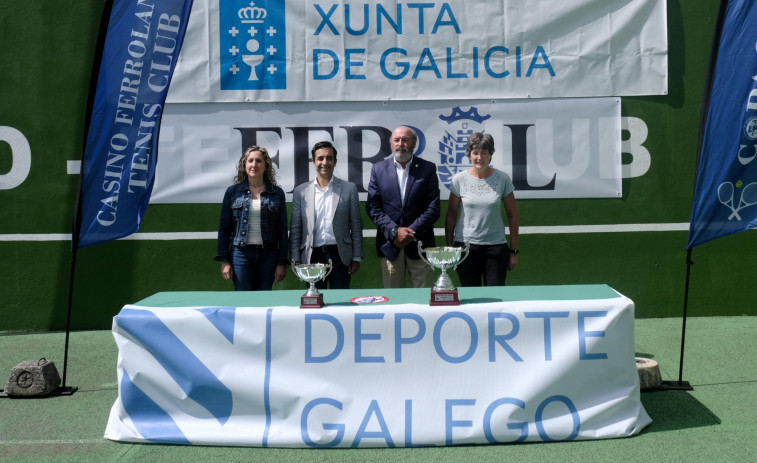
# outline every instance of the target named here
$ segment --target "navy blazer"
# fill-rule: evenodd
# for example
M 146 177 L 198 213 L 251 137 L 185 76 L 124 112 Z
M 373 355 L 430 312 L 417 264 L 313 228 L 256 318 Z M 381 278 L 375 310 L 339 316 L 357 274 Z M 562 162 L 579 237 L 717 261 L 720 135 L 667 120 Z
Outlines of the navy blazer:
M 433 163 L 414 156 L 408 165 L 409 170 L 404 204 L 402 204 L 397 175 L 393 156 L 372 165 L 366 208 L 369 216 L 377 227 L 376 248 L 379 257 L 385 257 L 391 261 L 397 258 L 399 250 L 389 238 L 391 230 L 396 227 L 408 227 L 414 230 L 417 241 L 422 241 L 424 247 L 435 246 L 434 225 L 440 215 L 440 193 L 436 167 Z M 412 243 L 405 248 L 406 255 L 414 260 L 419 258 L 416 244 Z

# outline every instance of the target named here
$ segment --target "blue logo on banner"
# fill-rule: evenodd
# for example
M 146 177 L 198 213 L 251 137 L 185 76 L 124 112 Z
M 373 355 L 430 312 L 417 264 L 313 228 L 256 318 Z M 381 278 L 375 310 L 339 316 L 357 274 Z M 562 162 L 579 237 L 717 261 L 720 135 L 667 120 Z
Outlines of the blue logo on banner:
M 221 425 L 225 424 L 231 415 L 233 407 L 233 393 L 198 356 L 156 315 L 150 311 L 125 308 L 114 318 L 117 325 L 140 345 L 163 367 L 165 371 L 183 391 L 187 397 L 203 407 L 214 416 Z M 155 429 L 159 429 L 158 424 L 168 426 L 174 421 L 162 417 L 169 412 L 161 412 L 160 405 L 149 406 L 149 415 L 157 418 Z M 233 314 L 234 308 L 218 308 L 226 316 Z M 170 427 L 164 434 L 169 435 L 174 432 Z M 134 395 L 139 388 L 135 386 Z M 136 406 L 135 411 L 141 411 Z
M 270 0 L 221 0 L 219 4 L 220 60 L 221 90 L 274 89 L 286 89 L 286 44 L 285 21 L 285 2 Z
M 449 189 L 452 178 L 455 174 L 470 167 L 471 163 L 465 152 L 469 136 L 475 132 L 484 132 L 483 122 L 491 117 L 490 115 L 480 116 L 476 107 L 472 107 L 467 111 L 462 111 L 460 107 L 455 107 L 449 116 L 442 115 L 438 117 L 449 124 L 438 143 L 439 164 L 438 172 L 441 183 Z
M 745 208 L 757 204 L 757 182 L 753 182 L 746 184 L 740 177 L 734 182 L 728 180 L 718 185 L 717 194 L 718 201 L 730 211 L 727 220 L 734 220 L 741 222 L 742 218 L 739 212 Z M 757 138 L 757 117 L 754 117 L 745 122 L 739 146 L 737 158 L 740 164 L 738 172 L 738 176 L 744 176 L 747 169 L 740 167 L 750 164 L 757 156 L 757 144 L 754 143 Z M 755 214 L 750 214 L 750 217 Z

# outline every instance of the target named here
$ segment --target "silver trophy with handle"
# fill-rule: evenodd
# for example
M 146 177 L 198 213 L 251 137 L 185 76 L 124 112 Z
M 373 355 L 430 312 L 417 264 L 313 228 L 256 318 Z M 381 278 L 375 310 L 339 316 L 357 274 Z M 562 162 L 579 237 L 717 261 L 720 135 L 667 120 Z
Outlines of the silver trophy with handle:
M 310 285 L 306 293 L 302 295 L 300 308 L 322 308 L 324 305 L 323 298 L 323 294 L 319 292 L 315 285 L 319 281 L 324 280 L 330 273 L 333 268 L 333 264 L 330 258 L 328 263 L 296 264 L 293 261 L 291 265 L 293 273 L 301 280 Z
M 447 273 L 447 269 L 456 269 L 459 264 L 467 258 L 470 249 L 470 245 L 467 241 L 464 247 L 431 247 L 424 249 L 422 247 L 422 242 L 418 241 L 418 251 L 420 258 L 430 266 L 440 269 L 442 273 L 436 281 L 431 291 L 431 298 L 430 305 L 459 305 L 458 291 L 449 275 Z

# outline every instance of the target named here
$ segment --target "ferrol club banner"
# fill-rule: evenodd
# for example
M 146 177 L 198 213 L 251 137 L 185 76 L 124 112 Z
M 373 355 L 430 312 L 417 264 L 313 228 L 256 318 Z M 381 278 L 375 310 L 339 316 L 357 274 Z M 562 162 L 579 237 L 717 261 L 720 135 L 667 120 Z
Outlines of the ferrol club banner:
M 312 179 L 314 172 L 310 158 L 310 149 L 317 141 L 332 140 L 338 151 L 335 175 L 356 184 L 361 198 L 365 200 L 372 165 L 390 155 L 390 134 L 398 125 L 410 125 L 420 137 L 415 154 L 437 164 L 442 199 L 447 199 L 452 175 L 471 166 L 464 149 L 469 135 L 477 130 L 493 134 L 496 143 L 491 165 L 511 175 L 518 198 L 617 198 L 622 196 L 620 98 L 567 99 L 394 102 L 353 102 L 257 104 L 166 104 L 159 147 L 161 152 L 152 203 L 219 203 L 227 186 L 232 183 L 238 161 L 247 146 L 259 145 L 267 148 L 277 168 L 278 183 L 290 194 L 295 186 Z
M 187 45 L 182 51 L 168 101 L 185 103 L 208 102 L 358 101 L 583 97 L 667 94 L 667 55 L 666 0 L 453 0 L 438 2 L 403 2 L 392 0 L 196 0 L 187 36 Z
M 182 43 L 193 0 L 164 0 L 153 2 L 138 0 L 115 0 L 112 4 L 82 165 L 81 208 L 82 217 L 78 245 L 82 247 L 126 236 L 137 231 L 152 190 L 157 156 L 159 131 L 165 100 Z
M 750 0 L 732 0 L 728 2 L 720 38 L 703 138 L 693 204 L 687 249 L 720 237 L 757 227 L 757 134 L 757 37 L 754 27 L 757 22 L 757 3 Z
M 651 422 L 640 401 L 639 380 L 634 359 L 633 302 L 621 295 L 607 300 L 488 302 L 453 310 L 420 304 L 383 305 L 379 308 L 345 305 L 314 311 L 288 307 L 159 307 L 127 306 L 114 318 L 113 331 L 119 350 L 118 371 L 119 395 L 111 411 L 105 435 L 110 440 L 150 443 L 322 448 L 402 447 L 583 440 L 624 437 L 636 434 Z

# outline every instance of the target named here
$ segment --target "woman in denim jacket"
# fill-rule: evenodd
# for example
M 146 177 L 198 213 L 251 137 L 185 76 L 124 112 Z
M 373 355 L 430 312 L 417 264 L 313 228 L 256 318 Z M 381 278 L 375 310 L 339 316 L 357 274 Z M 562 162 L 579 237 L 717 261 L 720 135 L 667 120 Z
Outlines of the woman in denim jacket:
M 222 262 L 221 272 L 224 279 L 233 281 L 234 287 L 236 291 L 271 290 L 274 282 L 284 280 L 288 250 L 287 215 L 284 191 L 277 185 L 271 159 L 266 149 L 258 146 L 252 146 L 245 151 L 238 164 L 238 171 L 234 184 L 228 187 L 223 198 L 218 235 L 218 255 L 215 259 Z

